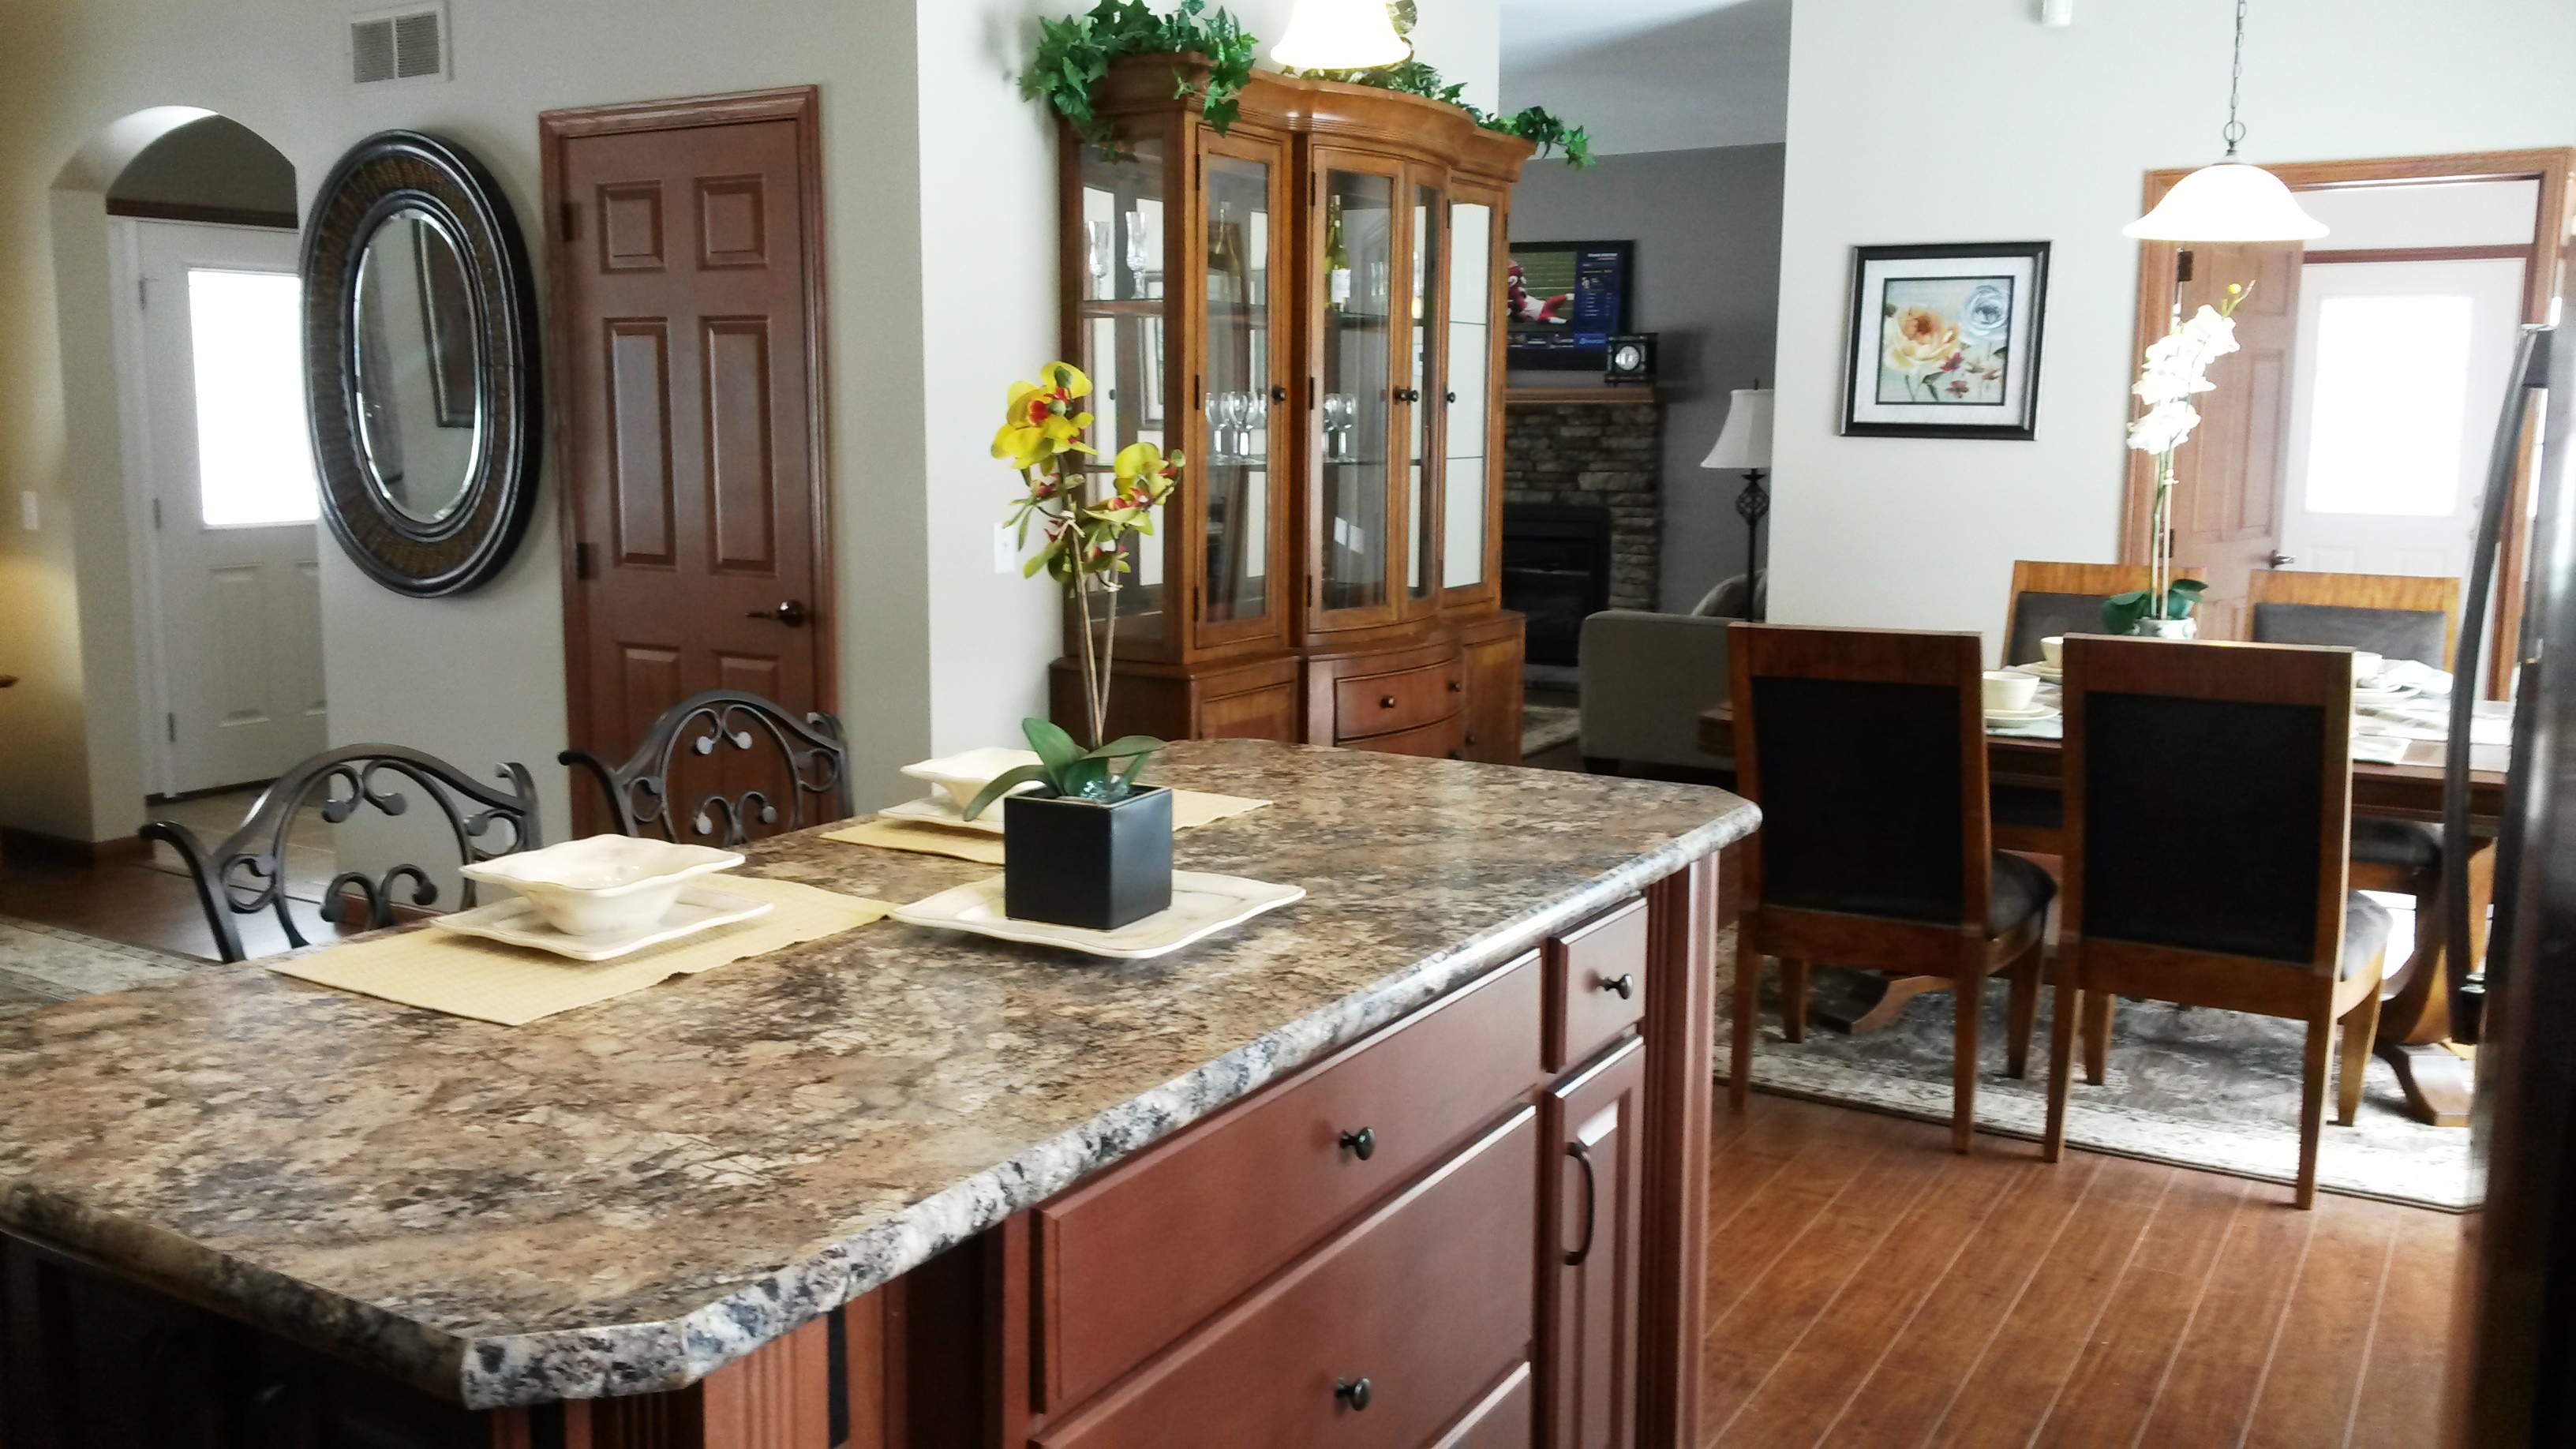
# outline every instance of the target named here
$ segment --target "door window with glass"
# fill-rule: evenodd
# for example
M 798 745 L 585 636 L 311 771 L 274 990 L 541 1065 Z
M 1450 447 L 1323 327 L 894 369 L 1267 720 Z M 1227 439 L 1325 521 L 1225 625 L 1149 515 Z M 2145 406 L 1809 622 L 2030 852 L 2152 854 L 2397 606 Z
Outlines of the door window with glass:
M 1407 597 L 1412 600 L 1427 599 L 1438 592 L 1438 538 L 1430 493 L 1436 481 L 1437 425 L 1440 413 L 1438 302 L 1444 223 L 1441 193 L 1431 186 L 1415 185 L 1410 235 L 1410 282 L 1406 302 L 1406 343 L 1411 369 L 1402 401 L 1411 418 L 1407 426 L 1409 459 L 1406 476 L 1407 538 Z
M 1322 607 L 1327 611 L 1376 609 L 1389 602 L 1389 450 L 1393 440 L 1390 336 L 1396 220 L 1396 180 L 1388 175 L 1328 168 L 1323 178 L 1325 244 L 1320 258 L 1323 307 L 1321 339 L 1318 572 Z
M 1263 618 L 1271 601 L 1272 436 L 1277 394 L 1269 307 L 1273 252 L 1270 200 L 1273 167 L 1264 160 L 1210 153 L 1202 166 L 1207 234 L 1205 364 L 1206 449 L 1199 475 L 1205 491 L 1203 619 L 1212 624 Z
M 1450 211 L 1445 414 L 1445 458 L 1440 499 L 1442 542 L 1440 553 L 1443 586 L 1451 589 L 1472 588 L 1484 582 L 1488 504 L 1488 371 L 1491 357 L 1493 296 L 1490 288 L 1494 209 L 1485 203 L 1457 202 Z
M 1083 236 L 1082 299 L 1078 308 L 1079 366 L 1092 381 L 1093 393 L 1085 402 L 1096 420 L 1090 437 L 1098 453 L 1085 460 L 1087 485 L 1103 496 L 1114 487 L 1114 459 L 1122 448 L 1141 441 L 1168 447 L 1168 316 L 1164 142 L 1158 135 L 1122 136 L 1115 149 L 1082 145 L 1079 166 Z M 1124 545 L 1129 567 L 1114 595 L 1119 647 L 1158 645 L 1165 636 L 1165 506 L 1153 509 L 1153 531 L 1129 536 Z

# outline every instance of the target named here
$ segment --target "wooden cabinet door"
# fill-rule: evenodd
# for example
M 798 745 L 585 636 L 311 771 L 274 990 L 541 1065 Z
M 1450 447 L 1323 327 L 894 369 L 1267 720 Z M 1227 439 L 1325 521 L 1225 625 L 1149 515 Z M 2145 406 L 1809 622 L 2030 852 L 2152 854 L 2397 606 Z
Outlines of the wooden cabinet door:
M 1523 646 L 1516 616 L 1508 616 L 1513 626 L 1500 638 L 1470 640 L 1462 649 L 1465 698 L 1463 757 L 1472 761 L 1520 765 L 1523 705 Z
M 1555 1188 L 1548 1196 L 1550 1229 L 1542 1243 L 1542 1316 L 1543 1444 L 1550 1449 L 1624 1449 L 1635 1442 L 1640 1210 L 1643 1186 L 1643 1108 L 1646 1058 L 1642 1041 L 1631 1040 L 1546 1094 L 1547 1149 Z
M 769 697 L 794 714 L 834 709 L 820 389 L 819 157 L 813 92 L 793 91 L 650 106 L 547 113 L 543 118 L 552 236 L 553 303 L 570 554 L 565 584 L 570 743 L 617 761 L 632 752 L 661 711 L 695 692 L 726 687 Z M 776 800 L 776 781 L 723 779 L 728 796 L 764 782 Z M 767 755 L 723 753 L 747 770 Z M 697 799 L 707 792 L 673 783 L 673 798 Z M 579 811 L 595 810 L 594 792 L 579 791 Z

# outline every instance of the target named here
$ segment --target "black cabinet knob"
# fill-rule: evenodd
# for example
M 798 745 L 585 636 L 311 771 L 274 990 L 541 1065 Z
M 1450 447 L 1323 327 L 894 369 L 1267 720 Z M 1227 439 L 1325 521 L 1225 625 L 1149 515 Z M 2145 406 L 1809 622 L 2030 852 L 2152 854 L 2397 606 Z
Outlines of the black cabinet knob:
M 1369 1407 L 1372 1397 L 1372 1383 L 1367 1377 L 1354 1380 L 1336 1380 L 1335 1399 L 1348 1404 L 1353 1411 L 1364 1411 Z
M 1623 1000 L 1632 999 L 1635 991 L 1635 982 L 1633 973 L 1624 973 L 1616 978 L 1601 979 L 1597 980 L 1597 989 L 1607 992 L 1614 992 Z
M 1269 390 L 1270 400 L 1274 403 L 1285 403 L 1289 397 L 1288 389 L 1283 385 L 1274 384 Z
M 1455 390 L 1444 392 L 1444 401 L 1452 405 L 1458 401 Z
M 1398 706 L 1398 698 L 1393 695 L 1385 695 L 1380 698 L 1379 703 L 1382 708 L 1392 709 Z
M 1461 680 L 1453 678 L 1447 681 L 1446 686 L 1448 692 L 1455 693 L 1463 692 L 1463 684 Z
M 1377 1144 L 1373 1129 L 1364 1127 L 1355 1131 L 1345 1131 L 1340 1134 L 1339 1140 L 1340 1146 L 1351 1151 L 1359 1160 L 1366 1161 L 1373 1157 Z

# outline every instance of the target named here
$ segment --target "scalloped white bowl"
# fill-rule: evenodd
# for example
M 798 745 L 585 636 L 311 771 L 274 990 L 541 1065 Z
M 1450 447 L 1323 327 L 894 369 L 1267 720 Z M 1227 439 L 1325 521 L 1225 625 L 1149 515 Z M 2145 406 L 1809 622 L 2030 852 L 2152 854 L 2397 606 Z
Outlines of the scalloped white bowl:
M 745 856 L 730 850 L 607 833 L 468 865 L 460 873 L 472 879 L 506 887 L 524 896 L 547 924 L 566 935 L 589 936 L 642 930 L 668 915 L 687 882 L 743 864 Z
M 949 796 L 958 811 L 963 811 L 988 782 L 1014 768 L 1042 763 L 1034 751 L 1001 747 L 985 747 L 911 764 L 901 769 L 901 774 L 936 784 Z M 1018 793 L 1037 787 L 1034 781 L 1011 792 Z

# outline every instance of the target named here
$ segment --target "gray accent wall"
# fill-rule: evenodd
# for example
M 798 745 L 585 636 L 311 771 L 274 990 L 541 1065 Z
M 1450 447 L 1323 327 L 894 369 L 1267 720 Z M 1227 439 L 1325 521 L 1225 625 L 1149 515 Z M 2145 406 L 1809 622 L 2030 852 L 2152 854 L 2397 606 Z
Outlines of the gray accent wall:
M 1514 191 L 1511 230 L 1515 241 L 1633 240 L 1637 259 L 1632 325 L 1658 335 L 1660 390 L 1665 401 L 1662 485 L 1665 501 L 1660 608 L 1685 611 L 1721 579 L 1744 571 L 1745 527 L 1732 507 L 1743 477 L 1699 468 L 1724 421 L 1731 390 L 1773 382 L 1785 146 L 1770 144 L 1608 156 L 1582 171 L 1551 161 L 1533 162 Z M 1598 382 L 1593 374 L 1514 373 L 1516 384 L 1556 386 Z

